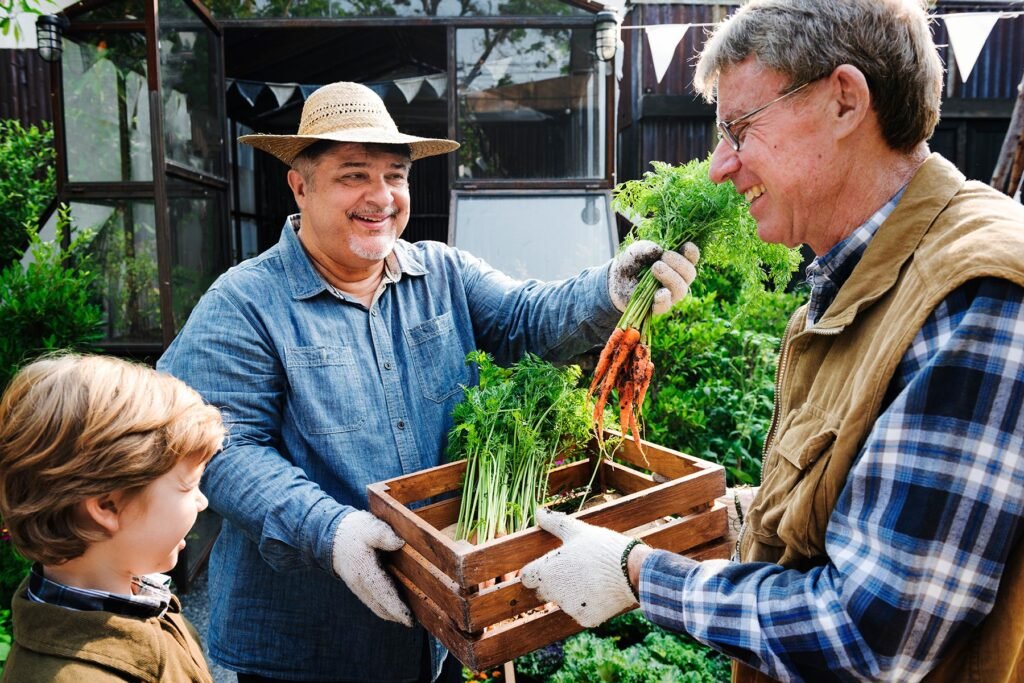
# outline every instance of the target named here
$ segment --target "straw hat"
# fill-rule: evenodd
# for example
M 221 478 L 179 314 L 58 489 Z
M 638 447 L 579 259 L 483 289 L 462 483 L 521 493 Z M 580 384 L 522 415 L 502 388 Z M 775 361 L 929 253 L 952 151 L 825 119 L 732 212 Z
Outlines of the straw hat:
M 336 82 L 319 88 L 310 95 L 304 105 L 297 135 L 250 134 L 238 137 L 239 141 L 269 153 L 289 165 L 302 150 L 320 140 L 362 143 L 404 144 L 409 146 L 411 160 L 450 152 L 459 148 L 459 142 L 443 139 L 423 138 L 400 133 L 381 99 L 371 88 L 352 82 Z

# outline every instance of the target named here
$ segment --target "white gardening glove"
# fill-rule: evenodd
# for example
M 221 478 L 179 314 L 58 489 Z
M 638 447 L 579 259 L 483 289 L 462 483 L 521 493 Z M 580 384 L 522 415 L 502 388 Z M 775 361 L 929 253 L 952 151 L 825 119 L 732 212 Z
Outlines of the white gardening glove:
M 405 543 L 388 524 L 368 512 L 359 510 L 346 515 L 339 524 L 335 535 L 333 551 L 333 569 L 356 596 L 381 619 L 397 622 L 409 627 L 413 625 L 411 613 L 398 593 L 393 581 L 380 565 L 377 550 L 392 551 L 400 549 Z
M 619 311 L 625 311 L 628 301 L 640 278 L 643 269 L 649 266 L 654 276 L 663 286 L 655 294 L 652 310 L 655 315 L 667 313 L 673 305 L 685 297 L 696 274 L 695 266 L 699 258 L 699 250 L 694 243 L 683 244 L 682 253 L 664 250 L 653 241 L 641 240 L 631 244 L 615 258 L 609 272 L 609 292 L 613 303 Z
M 622 554 L 633 539 L 608 529 L 591 525 L 561 513 L 539 509 L 536 516 L 539 526 L 562 540 L 562 546 L 526 565 L 521 572 L 521 581 L 524 586 L 535 590 L 540 599 L 554 603 L 582 626 L 588 628 L 597 626 L 612 617 L 638 604 L 622 568 Z

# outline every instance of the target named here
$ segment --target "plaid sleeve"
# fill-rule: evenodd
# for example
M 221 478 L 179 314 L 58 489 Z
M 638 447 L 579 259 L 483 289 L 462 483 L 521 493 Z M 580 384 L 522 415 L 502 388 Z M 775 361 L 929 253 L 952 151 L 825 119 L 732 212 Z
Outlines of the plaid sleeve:
M 830 563 L 804 572 L 761 563 L 695 562 L 658 552 L 646 561 L 641 576 L 641 600 L 645 611 L 655 623 L 682 631 L 783 681 L 919 680 L 938 662 L 947 643 L 981 621 L 992 608 L 1008 553 L 1021 541 L 1024 485 L 1024 289 L 1001 279 L 976 279 L 957 289 L 934 311 L 906 353 L 889 388 L 886 405 L 853 466 L 830 519 L 825 541 Z

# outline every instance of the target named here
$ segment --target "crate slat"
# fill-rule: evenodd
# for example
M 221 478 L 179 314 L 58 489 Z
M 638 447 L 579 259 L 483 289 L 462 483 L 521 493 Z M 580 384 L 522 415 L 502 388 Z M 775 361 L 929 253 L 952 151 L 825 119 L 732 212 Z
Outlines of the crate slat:
M 371 512 L 388 523 L 407 543 L 401 550 L 389 554 L 388 567 L 404 589 L 410 605 L 420 622 L 469 668 L 481 671 L 583 630 L 556 606 L 542 604 L 534 592 L 523 587 L 516 574 L 525 564 L 558 547 L 559 540 L 536 526 L 479 544 L 453 540 L 441 531 L 457 521 L 465 460 L 370 485 L 368 491 Z M 589 523 L 638 536 L 648 544 L 699 559 L 728 557 L 732 549 L 724 540 L 727 530 L 727 508 L 714 500 L 725 493 L 725 476 L 723 467 L 643 441 L 639 446 L 624 436 L 614 455 L 616 461 L 603 460 L 595 481 L 605 490 L 614 490 L 623 495 L 571 514 Z M 592 443 L 591 458 L 553 468 L 549 474 L 549 492 L 566 493 L 589 483 L 597 445 Z M 437 502 L 444 493 L 449 498 Z

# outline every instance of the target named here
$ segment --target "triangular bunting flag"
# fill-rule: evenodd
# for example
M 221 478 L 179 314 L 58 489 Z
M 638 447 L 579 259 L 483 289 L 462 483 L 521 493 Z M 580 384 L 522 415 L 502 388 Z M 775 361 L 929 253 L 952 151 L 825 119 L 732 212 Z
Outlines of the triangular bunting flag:
M 263 90 L 264 84 L 249 81 L 235 80 L 235 87 L 237 91 L 250 106 L 255 106 L 255 102 L 261 91 Z
M 272 84 L 268 83 L 267 85 L 274 95 L 279 107 L 284 106 L 294 95 L 298 87 L 298 84 Z
M 394 80 L 394 84 L 402 93 L 407 103 L 411 102 L 419 92 L 426 78 L 420 76 Z
M 434 91 L 437 97 L 443 98 L 447 96 L 447 73 L 441 73 L 426 77 L 426 82 Z
M 944 19 L 949 37 L 950 45 L 963 83 L 968 79 L 979 55 L 994 25 L 999 18 L 999 13 L 962 13 L 945 15 Z
M 491 76 L 495 83 L 500 82 L 506 73 L 512 60 L 512 57 L 506 57 L 499 60 L 489 61 L 485 64 L 485 68 Z
M 299 85 L 300 92 L 303 100 L 304 101 L 314 92 L 322 86 L 319 85 Z
M 661 81 L 676 52 L 676 48 L 690 26 L 689 24 L 668 24 L 670 25 L 650 26 L 644 28 L 647 35 L 657 82 Z

